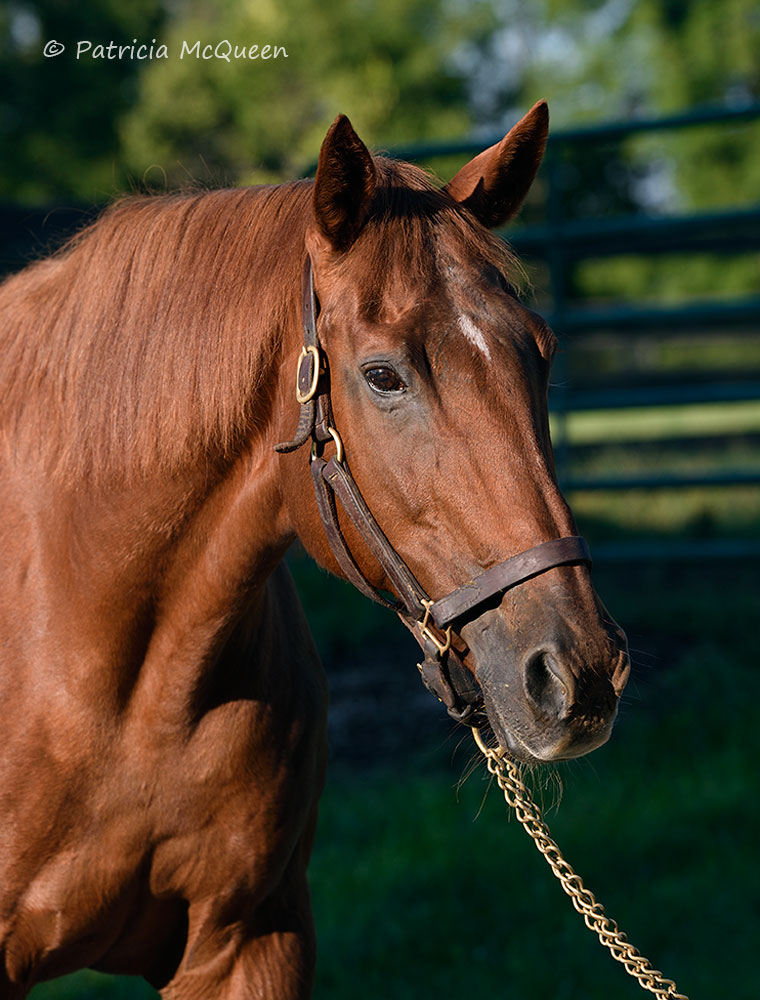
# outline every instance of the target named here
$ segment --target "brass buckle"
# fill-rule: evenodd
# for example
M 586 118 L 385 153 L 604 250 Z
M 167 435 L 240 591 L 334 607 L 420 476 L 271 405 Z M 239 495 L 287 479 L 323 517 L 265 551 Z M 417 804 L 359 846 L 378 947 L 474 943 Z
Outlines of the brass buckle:
M 439 657 L 443 656 L 449 649 L 451 645 L 451 626 L 448 626 L 444 634 L 445 642 L 441 641 L 431 630 L 428 623 L 431 614 L 432 600 L 421 599 L 421 603 L 425 610 L 425 614 L 422 620 L 418 622 L 421 636 L 425 639 L 429 639 L 436 646 Z
M 320 357 L 318 348 L 315 345 L 303 346 L 297 362 L 296 383 L 296 397 L 299 404 L 303 404 L 311 400 L 316 393 L 320 375 Z M 310 386 L 306 393 L 302 394 L 300 388 L 300 379 L 299 379 L 302 360 L 310 354 L 313 356 L 313 369 Z
M 339 434 L 335 428 L 328 426 L 327 430 L 334 440 L 336 447 L 335 461 L 339 464 L 342 464 L 344 453 L 344 448 L 342 440 Z M 317 453 L 317 446 L 316 441 L 312 440 L 311 447 L 311 461 L 315 460 Z

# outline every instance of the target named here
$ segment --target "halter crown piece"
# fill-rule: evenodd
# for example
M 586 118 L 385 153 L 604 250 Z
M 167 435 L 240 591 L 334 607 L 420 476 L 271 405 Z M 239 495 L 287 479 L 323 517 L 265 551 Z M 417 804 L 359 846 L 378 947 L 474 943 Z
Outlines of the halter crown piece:
M 418 665 L 424 685 L 445 705 L 453 719 L 475 726 L 484 723 L 482 690 L 451 644 L 452 628 L 476 617 L 491 599 L 549 569 L 565 564 L 592 563 L 588 545 L 583 537 L 571 536 L 546 541 L 514 556 L 476 576 L 438 600 L 432 600 L 388 540 L 368 508 L 346 461 L 342 441 L 333 423 L 330 399 L 329 372 L 326 355 L 320 348 L 316 326 L 318 312 L 311 259 L 307 253 L 303 271 L 302 306 L 304 345 L 297 364 L 296 397 L 302 409 L 293 440 L 275 445 L 276 452 L 292 452 L 311 441 L 310 464 L 317 505 L 328 542 L 346 578 L 370 599 L 397 612 L 423 649 L 424 661 Z M 368 581 L 354 559 L 338 521 L 336 498 L 385 572 L 397 596 L 385 596 Z M 322 456 L 327 442 L 335 443 L 335 453 L 328 459 Z

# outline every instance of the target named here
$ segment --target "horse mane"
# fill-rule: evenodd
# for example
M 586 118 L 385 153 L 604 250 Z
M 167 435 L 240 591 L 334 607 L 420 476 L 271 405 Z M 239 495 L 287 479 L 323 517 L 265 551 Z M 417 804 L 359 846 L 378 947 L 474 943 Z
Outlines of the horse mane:
M 74 483 L 84 476 L 131 475 L 160 468 L 169 475 L 203 455 L 223 462 L 238 452 L 262 415 L 262 401 L 275 385 L 267 376 L 278 356 L 285 330 L 299 328 L 300 284 L 305 229 L 311 216 L 312 181 L 297 181 L 281 185 L 154 196 L 129 196 L 115 203 L 53 256 L 33 264 L 0 285 L 0 431 L 7 449 L 35 449 L 46 459 L 50 473 Z M 377 157 L 378 185 L 372 212 L 351 256 L 365 276 L 363 287 L 372 288 L 378 274 L 427 278 L 436 267 L 441 233 L 448 234 L 449 252 L 478 253 L 514 276 L 518 267 L 505 245 L 478 227 L 420 168 Z
M 282 290 L 297 289 L 303 252 L 303 222 L 308 212 L 310 184 L 302 182 L 289 185 L 156 196 L 131 196 L 114 204 L 56 254 L 7 280 L 0 290 L 4 340 L 0 365 L 0 418 L 5 434 L 28 436 L 54 455 L 54 472 L 83 474 L 127 464 L 147 470 L 157 462 L 171 474 L 191 455 L 234 453 L 254 416 L 254 405 L 276 345 L 276 332 L 293 319 L 287 314 L 292 298 Z

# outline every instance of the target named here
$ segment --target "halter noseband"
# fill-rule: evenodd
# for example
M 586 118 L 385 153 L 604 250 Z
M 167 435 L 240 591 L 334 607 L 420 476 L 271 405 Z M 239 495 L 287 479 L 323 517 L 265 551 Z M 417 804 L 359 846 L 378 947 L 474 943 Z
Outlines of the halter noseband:
M 320 349 L 316 327 L 317 308 L 311 259 L 307 253 L 303 272 L 302 305 L 304 344 L 297 367 L 296 396 L 301 408 L 294 439 L 274 446 L 277 452 L 292 452 L 311 440 L 310 464 L 317 505 L 328 542 L 346 578 L 372 600 L 398 613 L 425 652 L 424 662 L 418 665 L 425 685 L 443 702 L 453 719 L 475 725 L 482 721 L 483 697 L 479 685 L 451 644 L 452 623 L 462 623 L 491 599 L 549 569 L 565 564 L 592 563 L 588 546 L 584 538 L 575 536 L 547 540 L 477 575 L 441 599 L 432 600 L 388 540 L 368 508 L 346 462 L 342 440 L 332 421 L 327 357 Z M 385 572 L 398 598 L 384 595 L 368 581 L 354 559 L 338 521 L 336 497 Z M 330 459 L 323 458 L 324 445 L 333 440 L 337 449 Z

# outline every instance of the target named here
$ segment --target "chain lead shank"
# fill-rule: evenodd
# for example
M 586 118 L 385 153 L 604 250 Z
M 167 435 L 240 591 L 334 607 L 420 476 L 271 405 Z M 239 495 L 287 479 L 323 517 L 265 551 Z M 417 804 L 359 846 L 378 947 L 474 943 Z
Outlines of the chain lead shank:
M 493 775 L 507 802 L 514 810 L 519 821 L 549 865 L 577 912 L 581 914 L 587 927 L 597 934 L 600 942 L 637 982 L 641 988 L 653 994 L 660 1000 L 689 1000 L 686 996 L 678 992 L 675 982 L 664 977 L 627 939 L 614 920 L 606 916 L 603 906 L 584 885 L 581 878 L 563 856 L 529 791 L 521 779 L 518 767 L 499 750 L 487 747 L 478 729 L 473 728 L 473 735 L 476 743 L 486 759 L 489 772 Z

